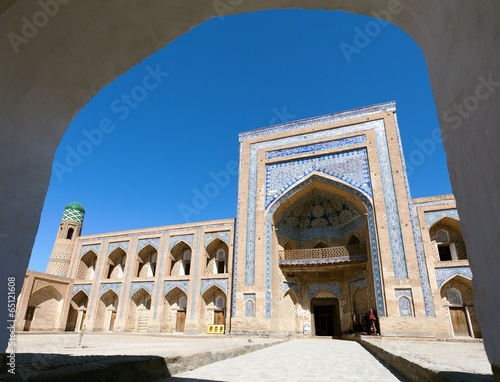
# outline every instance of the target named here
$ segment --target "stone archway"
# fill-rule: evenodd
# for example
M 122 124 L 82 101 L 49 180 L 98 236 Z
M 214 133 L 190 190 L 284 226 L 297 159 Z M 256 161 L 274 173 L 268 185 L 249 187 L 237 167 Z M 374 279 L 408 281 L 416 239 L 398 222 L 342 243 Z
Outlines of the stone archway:
M 167 2 L 138 2 L 125 6 L 118 0 L 103 2 L 90 0 L 85 2 L 56 2 L 58 15 L 50 20 L 50 27 L 44 26 L 28 39 L 24 38 L 21 49 L 6 38 L 0 42 L 0 55 L 3 59 L 0 83 L 7 84 L 0 96 L 0 103 L 5 106 L 0 113 L 0 122 L 3 134 L 0 160 L 3 178 L 10 180 L 0 185 L 2 216 L 0 227 L 2 251 L 8 259 L 9 267 L 2 268 L 1 276 L 14 275 L 17 280 L 23 280 L 49 180 L 54 151 L 65 129 L 74 115 L 98 90 L 141 60 L 198 24 L 222 13 L 211 3 L 202 3 L 191 0 L 182 4 Z M 496 234 L 500 229 L 500 205 L 490 198 L 500 187 L 500 178 L 492 175 L 500 172 L 500 153 L 497 149 L 500 133 L 496 127 L 500 114 L 498 107 L 498 82 L 500 75 L 498 43 L 500 7 L 497 2 L 441 1 L 402 2 L 403 10 L 384 0 L 371 0 L 360 2 L 320 0 L 316 1 L 272 0 L 264 3 L 245 2 L 223 8 L 230 14 L 278 8 L 337 9 L 368 15 L 375 13 L 401 27 L 415 39 L 424 52 L 428 65 L 447 155 L 451 179 L 462 221 L 463 230 L 473 272 L 482 285 L 475 296 L 490 361 L 500 368 L 500 338 L 495 327 L 500 320 L 500 295 L 495 292 L 500 262 L 496 255 Z M 40 11 L 38 2 L 9 1 L 1 7 L 0 34 L 7 36 L 13 31 L 20 32 L 22 18 Z M 1 333 L 0 341 L 6 346 L 9 332 L 5 328 Z M 6 311 L 0 318 L 7 320 Z M 137 33 L 137 25 L 144 33 Z M 0 301 L 5 306 L 5 295 Z

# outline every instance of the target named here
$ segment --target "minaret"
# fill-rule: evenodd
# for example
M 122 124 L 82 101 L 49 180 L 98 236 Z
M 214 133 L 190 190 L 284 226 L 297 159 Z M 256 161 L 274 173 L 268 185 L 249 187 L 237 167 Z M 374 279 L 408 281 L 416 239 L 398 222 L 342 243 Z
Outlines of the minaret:
M 46 271 L 49 274 L 67 277 L 69 272 L 69 268 L 71 257 L 77 237 L 80 236 L 84 218 L 85 211 L 82 205 L 74 201 L 65 207 L 59 229 Z

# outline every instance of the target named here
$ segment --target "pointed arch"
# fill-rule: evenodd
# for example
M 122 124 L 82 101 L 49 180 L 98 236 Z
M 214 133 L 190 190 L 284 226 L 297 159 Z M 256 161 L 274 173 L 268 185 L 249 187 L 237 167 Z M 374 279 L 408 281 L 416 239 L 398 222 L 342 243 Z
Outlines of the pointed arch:
M 137 258 L 138 265 L 137 268 L 136 277 L 154 277 L 156 273 L 156 269 L 158 257 L 158 253 L 156 248 L 150 244 L 146 244 L 138 253 Z
M 201 303 L 200 325 L 204 327 L 211 324 L 225 324 L 226 316 L 225 311 L 226 313 L 227 295 L 222 289 L 215 285 L 214 285 L 209 288 L 202 294 Z
M 127 317 L 125 325 L 125 331 L 132 331 L 147 332 L 151 303 L 151 296 L 148 291 L 141 287 L 131 296 L 129 300 L 128 311 Z
M 119 302 L 119 298 L 117 294 L 114 290 L 110 288 L 100 295 L 98 304 L 98 308 L 95 314 L 94 325 L 94 331 L 113 331 L 114 327 L 114 321 L 116 317 Z
M 73 296 L 70 302 L 69 310 L 66 325 L 65 331 L 79 331 L 83 328 L 85 319 L 88 302 L 88 296 L 84 290 L 80 290 Z
M 173 276 L 178 276 L 189 275 L 191 270 L 192 249 L 190 245 L 183 240 L 181 240 L 171 248 L 170 253 L 171 265 L 169 274 Z
M 369 245 L 369 250 L 372 266 L 376 306 L 378 315 L 385 316 L 385 302 L 381 283 L 382 277 L 381 273 L 374 214 L 371 197 L 366 193 L 355 188 L 341 180 L 321 173 L 313 172 L 290 187 L 269 205 L 266 211 L 266 252 L 266 290 L 270 290 L 271 284 L 271 254 L 269 248 L 271 248 L 271 228 L 275 220 L 275 214 L 278 209 L 287 207 L 287 200 L 302 191 L 315 182 L 336 188 L 344 193 L 349 193 L 356 197 L 359 202 L 358 206 L 366 213 L 368 232 L 367 245 Z M 271 317 L 271 296 L 269 292 L 266 295 L 266 317 Z M 246 274 L 246 279 L 250 277 Z
M 96 267 L 98 258 L 96 254 L 93 250 L 88 250 L 80 259 L 79 264 L 77 272 L 76 279 L 83 280 L 94 280 L 95 276 Z
M 161 317 L 161 330 L 169 332 L 184 332 L 184 325 L 187 312 L 187 307 L 188 299 L 186 294 L 183 290 L 176 286 L 169 290 L 165 295 L 163 301 L 163 307 Z
M 228 272 L 227 265 L 228 265 L 229 247 L 224 241 L 219 238 L 214 238 L 206 248 L 206 261 L 205 274 L 223 274 Z
M 25 319 L 24 331 L 52 331 L 56 329 L 62 313 L 63 302 L 63 297 L 59 290 L 52 285 L 46 285 L 35 291 L 29 298 L 27 311 Z
M 108 257 L 108 263 L 106 275 L 106 279 L 120 279 L 124 277 L 125 268 L 127 257 L 125 250 L 119 246 L 110 253 Z

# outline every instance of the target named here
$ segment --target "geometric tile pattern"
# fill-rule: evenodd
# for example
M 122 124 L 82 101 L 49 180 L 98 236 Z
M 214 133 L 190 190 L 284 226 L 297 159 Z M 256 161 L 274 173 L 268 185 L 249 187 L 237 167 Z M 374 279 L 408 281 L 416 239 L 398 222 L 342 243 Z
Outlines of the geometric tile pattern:
M 357 280 L 350 282 L 349 283 L 349 291 L 351 295 L 356 287 L 359 286 L 360 286 L 365 289 L 367 288 L 366 281 L 366 279 L 364 278 L 362 279 Z
M 72 295 L 73 296 L 80 291 L 84 291 L 88 297 L 89 295 L 90 297 L 90 292 L 93 285 L 91 284 L 79 284 L 73 286 Z
M 308 298 L 310 299 L 318 292 L 322 290 L 325 290 L 330 292 L 335 295 L 339 300 L 341 298 L 339 285 L 336 283 L 328 283 L 324 284 L 310 284 L 308 290 Z
M 244 293 L 245 313 L 245 317 L 255 317 L 255 303 L 256 297 L 255 293 Z
M 99 295 L 100 296 L 102 296 L 104 292 L 111 289 L 112 290 L 119 296 L 120 294 L 121 283 L 104 283 L 106 284 L 101 284 Z
M 148 245 L 150 245 L 156 249 L 156 251 L 158 251 L 159 243 L 160 238 L 158 237 L 156 238 L 139 239 L 138 242 L 137 253 L 139 253 L 142 249 Z
M 400 315 L 400 317 L 412 317 L 411 300 L 405 296 L 403 296 L 398 299 L 398 304 Z
M 75 221 L 81 223 L 83 223 L 85 212 L 70 208 L 65 208 L 63 214 L 62 220 L 68 220 Z
M 187 296 L 188 292 L 188 288 L 189 282 L 186 280 L 178 280 L 174 281 L 165 281 L 164 284 L 163 297 L 173 289 L 177 287 L 178 288 L 183 291 Z
M 437 221 L 443 218 L 444 217 L 449 217 L 455 220 L 460 220 L 457 209 L 448 209 L 444 210 L 434 211 L 425 212 L 425 219 L 427 224 L 427 228 L 429 228 Z
M 439 268 L 435 269 L 436 274 L 436 278 L 438 289 L 440 289 L 444 283 L 456 275 L 460 275 L 472 280 L 472 273 L 470 267 L 452 267 L 450 268 Z
M 383 125 L 380 125 L 375 128 L 377 143 L 380 171 L 381 169 L 381 177 L 383 188 L 383 193 L 386 211 L 387 225 L 389 233 L 392 259 L 393 263 L 394 275 L 396 279 L 407 279 L 408 275 L 400 221 L 394 184 L 393 173 L 391 168 L 391 164 L 385 129 Z
M 125 251 L 127 253 L 129 241 L 123 241 L 121 242 L 117 242 L 109 243 L 108 248 L 108 255 L 112 252 L 119 247 Z
M 227 296 L 228 290 L 228 279 L 201 279 L 200 295 L 203 295 L 207 290 L 213 286 L 215 286 L 221 289 Z
M 405 161 L 403 158 L 402 162 L 403 176 L 405 184 L 406 193 L 408 200 L 408 205 L 410 214 L 410 218 L 414 239 L 415 248 L 417 257 L 417 263 L 419 272 L 419 276 L 423 294 L 424 303 L 426 314 L 429 317 L 434 316 L 434 307 L 432 295 L 425 256 L 422 241 L 420 226 L 417 216 L 416 208 L 413 206 Z M 394 121 L 396 128 L 400 157 L 404 158 L 402 142 L 397 117 L 397 113 L 394 113 Z
M 283 294 L 283 295 L 290 289 L 294 291 L 297 296 L 300 296 L 299 291 L 299 285 L 296 283 L 287 282 L 283 282 L 282 288 Z
M 130 292 L 130 296 L 131 296 L 135 293 L 141 288 L 148 292 L 151 297 L 153 290 L 154 283 L 155 282 L 151 281 L 149 282 L 132 282 L 131 285 Z
M 229 237 L 229 231 L 225 231 L 221 232 L 215 232 L 205 233 L 205 239 L 204 237 L 205 247 L 209 245 L 214 239 L 218 238 L 224 242 L 229 246 L 230 242 Z
M 169 250 L 171 250 L 175 245 L 181 241 L 183 241 L 187 244 L 192 248 L 193 248 L 193 242 L 194 236 L 191 234 L 186 235 L 172 236 L 170 239 Z
M 80 258 L 84 256 L 87 252 L 92 251 L 97 255 L 100 247 L 100 244 L 95 244 L 93 245 L 84 245 L 81 247 L 81 251 Z
M 266 152 L 265 158 L 267 159 L 279 158 L 283 157 L 303 153 L 343 147 L 346 146 L 361 144 L 366 142 L 366 139 L 364 135 L 360 136 L 352 137 L 342 139 L 329 141 L 313 144 L 291 148 L 277 150 Z
M 367 152 L 365 148 L 311 158 L 306 158 L 273 164 L 266 165 L 266 208 L 275 200 L 281 196 L 291 185 L 295 184 L 308 175 L 313 172 L 320 172 L 337 178 L 364 192 L 371 197 L 370 176 L 368 166 Z

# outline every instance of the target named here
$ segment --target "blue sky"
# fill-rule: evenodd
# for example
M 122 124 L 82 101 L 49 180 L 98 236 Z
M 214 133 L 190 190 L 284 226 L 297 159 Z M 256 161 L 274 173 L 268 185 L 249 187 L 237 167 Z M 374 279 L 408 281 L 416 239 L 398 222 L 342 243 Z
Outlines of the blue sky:
M 274 124 L 336 112 L 389 101 L 396 101 L 398 118 L 409 175 L 412 197 L 419 197 L 451 193 L 445 155 L 439 137 L 437 116 L 425 62 L 421 51 L 411 38 L 394 25 L 378 22 L 371 18 L 339 12 L 288 10 L 260 12 L 212 19 L 200 25 L 143 61 L 100 91 L 72 121 L 57 150 L 53 171 L 29 268 L 38 271 L 45 270 L 65 204 L 78 200 L 86 209 L 83 235 L 231 217 L 236 216 L 237 176 L 232 172 L 239 153 L 238 133 Z M 193 199 L 198 191 L 202 193 L 214 174 L 227 172 L 227 184 L 212 190 L 203 208 L 194 208 Z

